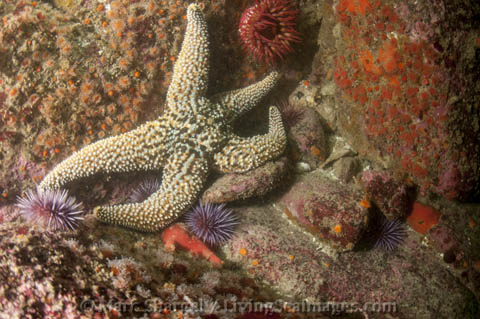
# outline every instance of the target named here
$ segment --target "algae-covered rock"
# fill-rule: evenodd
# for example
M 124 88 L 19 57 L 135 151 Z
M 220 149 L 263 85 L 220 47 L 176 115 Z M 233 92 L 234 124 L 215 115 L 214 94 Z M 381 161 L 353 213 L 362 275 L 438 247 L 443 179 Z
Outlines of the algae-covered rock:
M 363 198 L 363 193 L 351 187 L 330 179 L 317 172 L 313 172 L 297 178 L 294 184 L 288 192 L 283 195 L 279 202 L 286 214 L 290 219 L 309 232 L 313 234 L 320 240 L 340 251 L 345 251 L 352 250 L 359 239 L 368 221 L 368 210 L 360 204 Z
M 479 84 L 480 73 L 478 31 L 480 27 L 475 18 L 479 9 L 478 4 L 468 4 L 462 1 L 370 1 L 343 0 L 335 3 L 331 10 L 322 11 L 326 22 L 322 27 L 318 42 L 329 41 L 335 46 L 335 52 L 319 51 L 314 61 L 314 69 L 323 70 L 325 82 L 333 81 L 337 86 L 336 103 L 336 115 L 338 131 L 361 155 L 414 181 L 424 194 L 431 192 L 450 198 L 465 199 L 480 195 L 480 129 Z

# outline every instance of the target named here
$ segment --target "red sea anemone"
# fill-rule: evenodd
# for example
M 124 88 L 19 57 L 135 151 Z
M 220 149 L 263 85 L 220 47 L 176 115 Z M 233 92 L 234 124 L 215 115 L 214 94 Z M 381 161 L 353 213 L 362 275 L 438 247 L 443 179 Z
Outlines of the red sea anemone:
M 300 41 L 299 33 L 295 29 L 296 19 L 298 12 L 291 0 L 256 0 L 256 4 L 243 12 L 240 22 L 239 31 L 242 42 L 246 50 L 252 52 L 255 59 L 263 61 L 272 65 L 276 58 L 283 59 L 286 54 L 292 51 L 291 43 Z

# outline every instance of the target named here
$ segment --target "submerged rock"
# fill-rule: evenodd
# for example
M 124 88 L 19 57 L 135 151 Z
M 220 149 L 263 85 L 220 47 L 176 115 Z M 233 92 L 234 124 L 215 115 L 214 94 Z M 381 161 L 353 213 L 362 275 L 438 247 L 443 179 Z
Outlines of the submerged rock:
M 333 172 L 338 179 L 345 183 L 350 182 L 355 175 L 359 172 L 360 168 L 360 163 L 358 159 L 354 157 L 342 157 L 336 161 L 333 165 Z
M 237 174 L 238 173 L 226 174 L 215 180 L 213 184 L 206 189 L 202 196 L 202 201 L 210 203 L 221 203 L 261 196 L 267 193 L 276 187 L 278 187 L 281 180 L 286 177 L 289 169 L 288 160 L 285 156 L 275 161 L 269 162 L 262 166 L 245 173 Z
M 361 173 L 361 183 L 366 193 L 366 197 L 375 204 L 386 217 L 391 220 L 395 219 L 404 218 L 410 212 L 411 204 L 411 195 L 408 188 L 405 184 L 395 181 L 392 175 L 387 171 L 378 171 L 368 170 Z
M 268 288 L 258 285 L 244 273 L 233 271 L 231 266 L 215 270 L 208 261 L 191 255 L 179 249 L 174 253 L 165 248 L 158 234 L 145 234 L 99 224 L 92 216 L 88 216 L 77 232 L 45 232 L 22 222 L 14 207 L 0 207 L 0 267 L 0 318 L 59 318 L 143 318 L 147 315 L 153 318 L 190 318 L 214 315 L 220 318 L 238 318 L 239 312 L 227 307 L 238 300 L 275 300 L 280 298 Z M 182 309 L 175 308 L 173 304 L 182 305 Z M 163 311 L 167 306 L 170 312 Z
M 287 216 L 294 222 L 316 236 L 319 240 L 324 242 L 339 251 L 345 251 L 352 250 L 358 240 L 368 220 L 368 210 L 360 204 L 364 196 L 361 192 L 336 181 L 333 181 L 316 171 L 309 174 L 299 177 L 289 191 L 282 196 L 279 203 Z
M 392 252 L 380 250 L 372 250 L 357 252 L 345 252 L 337 255 L 328 250 L 323 243 L 308 233 L 299 231 L 298 227 L 282 217 L 283 211 L 267 206 L 251 206 L 237 209 L 242 217 L 242 223 L 233 239 L 224 248 L 227 258 L 242 266 L 254 277 L 278 289 L 282 294 L 296 296 L 307 305 L 318 305 L 321 300 L 335 300 L 347 303 L 363 304 L 370 302 L 380 302 L 376 306 L 385 308 L 378 318 L 449 318 L 474 318 L 478 313 L 478 304 L 474 296 L 458 279 L 451 275 L 444 262 L 435 251 L 421 244 L 421 236 L 415 232 L 409 231 L 404 245 Z M 370 309 L 365 312 L 373 318 L 377 318 Z M 297 314 L 301 317 L 309 315 L 299 310 Z M 345 313 L 337 309 L 340 316 Z
M 480 89 L 477 84 L 480 75 L 479 62 L 478 25 L 475 16 L 478 6 L 460 1 L 395 1 L 391 0 L 367 1 L 342 0 L 331 10 L 323 10 L 324 18 L 318 42 L 334 43 L 335 49 L 331 51 L 319 51 L 313 62 L 315 69 L 323 70 L 325 82 L 330 82 L 329 74 L 337 87 L 335 115 L 338 131 L 361 155 L 394 171 L 400 176 L 406 175 L 417 184 L 423 194 L 434 192 L 447 198 L 466 199 L 480 196 L 480 128 L 480 108 L 477 99 Z
M 306 107 L 302 109 L 302 113 L 297 123 L 290 128 L 288 135 L 289 146 L 291 147 L 295 159 L 301 162 L 308 163 L 311 168 L 315 169 L 326 159 L 328 154 L 327 141 L 322 125 L 320 117 L 313 109 Z

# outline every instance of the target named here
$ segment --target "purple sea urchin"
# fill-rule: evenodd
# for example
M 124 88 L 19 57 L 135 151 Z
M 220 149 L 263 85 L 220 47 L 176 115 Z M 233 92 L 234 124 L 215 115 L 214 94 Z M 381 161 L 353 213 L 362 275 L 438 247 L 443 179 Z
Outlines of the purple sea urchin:
M 391 221 L 384 217 L 380 225 L 377 239 L 375 243 L 375 248 L 380 248 L 388 251 L 392 251 L 402 243 L 406 235 L 406 230 L 403 222 L 399 220 L 395 220 Z
M 142 202 L 159 189 L 161 185 L 161 181 L 157 178 L 150 178 L 143 181 L 135 188 L 133 190 L 130 196 L 129 197 L 130 202 L 133 202 L 138 203 Z
M 304 114 L 304 112 L 302 109 L 298 108 L 287 102 L 285 103 L 280 103 L 281 107 L 280 106 L 280 111 L 282 115 L 282 118 L 285 124 L 289 129 L 296 125 L 302 118 Z
M 16 207 L 20 208 L 20 214 L 30 221 L 37 224 L 46 229 L 51 230 L 72 230 L 78 227 L 78 222 L 82 220 L 83 209 L 81 203 L 77 203 L 74 197 L 69 196 L 67 190 L 43 190 L 37 187 L 36 191 L 30 190 L 25 194 L 25 197 L 18 197 Z
M 212 246 L 220 245 L 230 239 L 233 234 L 235 227 L 238 223 L 238 219 L 235 215 L 232 210 L 228 209 L 225 204 L 219 204 L 203 203 L 201 202 L 186 214 L 186 224 L 192 233 L 204 242 Z

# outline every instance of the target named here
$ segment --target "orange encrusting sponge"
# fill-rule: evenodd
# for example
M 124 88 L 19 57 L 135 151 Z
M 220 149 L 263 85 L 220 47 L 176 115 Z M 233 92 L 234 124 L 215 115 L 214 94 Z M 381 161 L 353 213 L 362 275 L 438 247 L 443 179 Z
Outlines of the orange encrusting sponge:
M 441 214 L 439 211 L 430 206 L 418 202 L 414 202 L 413 209 L 407 220 L 408 224 L 416 231 L 424 235 L 426 234 L 428 230 L 437 224 L 440 218 Z

